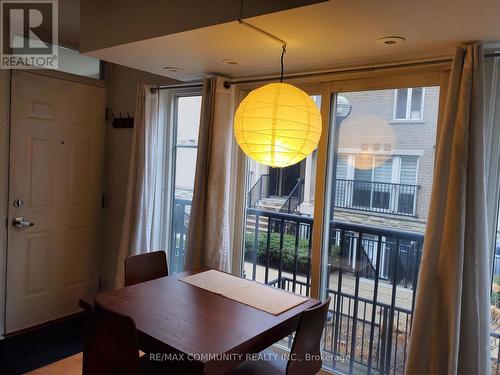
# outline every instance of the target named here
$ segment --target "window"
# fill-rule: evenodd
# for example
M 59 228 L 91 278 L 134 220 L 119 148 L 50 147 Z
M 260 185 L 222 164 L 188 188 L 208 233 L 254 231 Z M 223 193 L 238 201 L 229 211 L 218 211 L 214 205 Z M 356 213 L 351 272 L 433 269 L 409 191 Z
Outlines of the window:
M 61 71 L 74 74 L 88 77 L 98 79 L 102 79 L 101 64 L 100 60 L 96 59 L 92 57 L 81 54 L 75 50 L 62 47 L 58 46 L 59 54 L 59 65 L 58 70 Z
M 102 66 L 100 60 L 80 53 L 74 49 L 64 47 L 59 45 L 57 46 L 58 52 L 58 66 L 57 70 L 63 72 L 96 79 L 103 79 L 103 73 L 101 70 Z M 23 38 L 18 35 L 14 35 L 14 40 L 24 44 Z M 36 41 L 32 42 L 36 44 Z
M 169 267 L 173 273 L 183 271 L 185 251 L 186 245 L 194 186 L 194 181 L 196 165 L 201 106 L 201 95 L 191 95 L 189 96 L 177 96 L 173 98 L 173 119 L 174 123 L 173 146 L 173 185 L 173 197 L 171 205 L 172 209 L 170 234 L 169 259 Z
M 421 88 L 417 88 L 395 89 L 394 120 L 402 120 L 406 121 L 419 120 L 423 120 L 424 88 L 420 87 Z

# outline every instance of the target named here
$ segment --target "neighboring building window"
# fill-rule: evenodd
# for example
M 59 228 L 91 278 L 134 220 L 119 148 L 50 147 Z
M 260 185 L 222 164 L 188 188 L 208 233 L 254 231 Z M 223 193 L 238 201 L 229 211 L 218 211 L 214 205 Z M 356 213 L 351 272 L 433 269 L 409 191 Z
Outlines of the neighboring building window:
M 399 183 L 402 184 L 415 185 L 417 181 L 417 172 L 418 156 L 401 156 L 400 178 Z
M 395 90 L 394 120 L 404 120 L 408 121 L 415 120 L 422 120 L 423 116 L 423 108 L 424 88 L 410 88 L 406 89 L 399 89 Z

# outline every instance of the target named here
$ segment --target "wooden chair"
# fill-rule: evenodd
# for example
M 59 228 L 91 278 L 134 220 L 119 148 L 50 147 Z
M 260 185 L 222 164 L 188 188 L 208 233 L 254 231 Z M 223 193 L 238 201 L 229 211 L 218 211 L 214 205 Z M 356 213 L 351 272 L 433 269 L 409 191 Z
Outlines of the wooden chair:
M 101 305 L 98 298 L 96 298 L 92 317 L 92 336 L 84 350 L 83 369 L 83 373 L 87 375 L 107 375 L 111 374 L 132 375 L 139 375 L 143 374 L 138 348 L 136 325 L 130 317 L 108 309 Z
M 303 312 L 299 321 L 290 355 L 291 360 L 286 361 L 279 355 L 269 350 L 264 351 L 262 357 L 267 360 L 247 361 L 241 364 L 229 374 L 234 375 L 255 375 L 259 374 L 274 375 L 314 375 L 321 369 L 322 365 L 320 346 L 321 338 L 330 302 L 330 297 L 325 302 L 313 308 L 307 310 Z M 307 361 L 306 355 L 310 355 Z
M 168 269 L 165 251 L 157 251 L 153 252 L 132 256 L 128 256 L 125 260 L 125 286 L 128 286 L 144 282 L 166 276 L 168 276 Z

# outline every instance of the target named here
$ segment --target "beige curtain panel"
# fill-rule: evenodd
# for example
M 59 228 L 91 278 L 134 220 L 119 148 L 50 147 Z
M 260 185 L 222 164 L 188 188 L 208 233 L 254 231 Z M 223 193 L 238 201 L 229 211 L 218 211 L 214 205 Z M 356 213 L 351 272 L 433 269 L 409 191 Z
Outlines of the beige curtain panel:
M 159 180 L 159 168 L 157 168 L 160 143 L 159 136 L 159 98 L 157 94 L 151 94 L 151 86 L 142 83 L 138 87 L 129 168 L 127 191 L 119 252 L 117 259 L 117 270 L 115 280 L 115 287 L 122 287 L 124 283 L 124 261 L 126 256 L 149 252 L 155 250 L 154 246 L 155 228 L 153 224 L 156 185 Z
M 490 274 L 488 222 L 494 218 L 489 217 L 486 205 L 486 188 L 489 178 L 485 164 L 486 156 L 489 152 L 485 136 L 491 132 L 484 119 L 484 80 L 482 48 L 478 45 L 472 45 L 465 48 L 457 48 L 455 52 L 447 95 L 444 117 L 437 144 L 435 169 L 428 223 L 416 297 L 416 303 L 405 375 L 456 375 L 486 375 L 490 373 L 490 318 L 489 313 L 490 301 L 489 292 Z
M 223 84 L 224 78 L 214 77 L 204 81 L 198 151 L 193 197 L 187 242 L 186 259 L 186 269 L 192 269 L 202 267 L 209 267 L 229 272 L 231 263 L 230 238 L 230 211 L 230 187 L 231 155 L 233 136 L 234 88 L 225 88 Z

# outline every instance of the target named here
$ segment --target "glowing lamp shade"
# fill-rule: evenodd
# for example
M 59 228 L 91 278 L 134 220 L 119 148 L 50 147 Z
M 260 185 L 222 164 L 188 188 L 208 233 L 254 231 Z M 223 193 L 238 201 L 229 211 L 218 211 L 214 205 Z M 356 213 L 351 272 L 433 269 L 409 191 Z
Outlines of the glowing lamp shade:
M 273 167 L 284 167 L 295 164 L 307 157 L 317 148 L 322 129 L 321 115 L 317 106 L 308 94 L 292 85 L 284 83 L 271 83 L 250 92 L 241 103 L 236 111 L 234 123 L 234 134 L 239 145 L 245 154 L 259 163 Z

